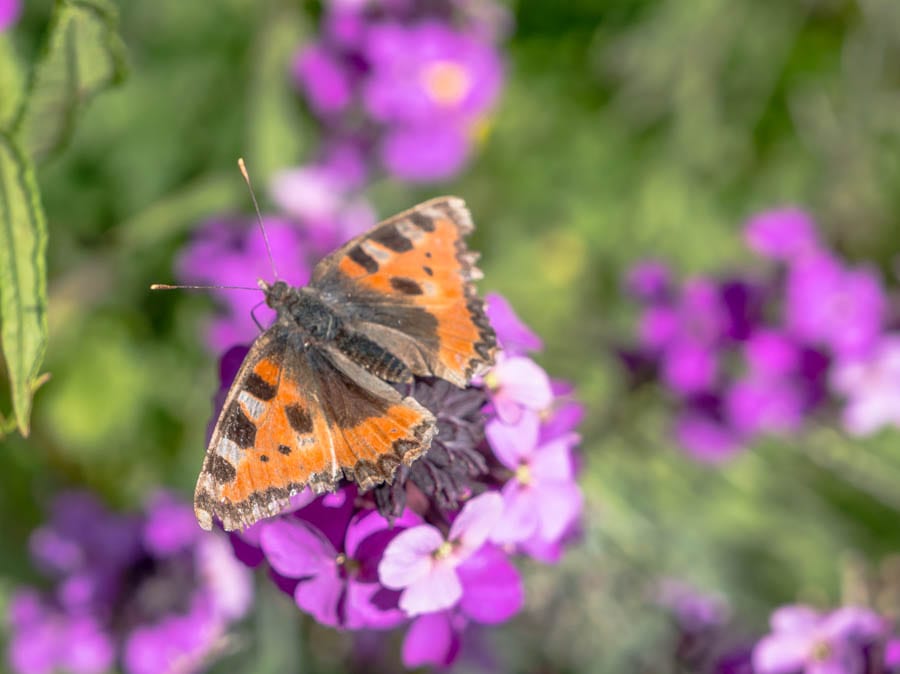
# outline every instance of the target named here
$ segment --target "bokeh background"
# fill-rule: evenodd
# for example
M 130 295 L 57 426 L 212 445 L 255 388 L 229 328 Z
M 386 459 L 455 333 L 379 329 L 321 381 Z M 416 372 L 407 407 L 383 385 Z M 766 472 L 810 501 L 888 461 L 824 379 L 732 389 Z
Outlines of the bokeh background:
M 572 380 L 588 412 L 582 428 L 583 535 L 558 565 L 524 564 L 528 599 L 522 615 L 486 635 L 502 672 L 675 672 L 678 631 L 652 594 L 660 579 L 676 578 L 728 604 L 736 643 L 761 635 L 773 608 L 800 600 L 825 607 L 851 602 L 896 612 L 900 495 L 900 436 L 894 429 L 851 440 L 834 417 L 788 439 L 764 438 L 723 465 L 693 462 L 671 439 L 667 395 L 652 386 L 632 390 L 615 348 L 633 339 L 637 305 L 623 293 L 622 275 L 641 258 L 662 259 L 683 275 L 755 268 L 762 264 L 744 245 L 741 228 L 753 213 L 788 203 L 813 213 L 828 244 L 850 261 L 875 264 L 892 285 L 900 236 L 900 5 L 894 0 L 582 0 L 521 0 L 502 5 L 504 76 L 498 103 L 480 124 L 470 161 L 450 179 L 415 184 L 378 173 L 366 185 L 365 194 L 381 217 L 443 192 L 464 196 L 477 222 L 472 246 L 482 252 L 483 289 L 502 292 L 547 345 L 538 360 L 553 376 Z M 216 358 L 202 338 L 216 305 L 207 293 L 150 293 L 149 284 L 176 279 L 175 261 L 201 223 L 217 215 L 253 213 L 234 160 L 245 156 L 266 213 L 273 207 L 265 187 L 277 169 L 312 161 L 323 133 L 290 74 L 291 58 L 319 31 L 320 3 L 279 0 L 219 0 L 213 3 L 133 0 L 118 5 L 128 71 L 121 83 L 90 100 L 75 120 L 67 146 L 38 166 L 37 178 L 49 228 L 49 342 L 44 369 L 53 376 L 36 394 L 31 436 L 4 436 L 0 490 L 0 604 L 19 583 L 41 583 L 28 555 L 28 537 L 59 488 L 85 486 L 119 509 L 135 508 L 159 485 L 190 495 L 200 463 L 218 375 Z M 343 671 L 350 648 L 343 635 L 306 623 L 284 597 L 269 592 L 242 629 L 243 649 L 258 655 L 221 662 L 222 671 Z M 29 0 L 18 22 L 0 35 L 4 65 L 13 57 L 22 69 L 0 72 L 0 100 L 40 54 L 53 3 Z

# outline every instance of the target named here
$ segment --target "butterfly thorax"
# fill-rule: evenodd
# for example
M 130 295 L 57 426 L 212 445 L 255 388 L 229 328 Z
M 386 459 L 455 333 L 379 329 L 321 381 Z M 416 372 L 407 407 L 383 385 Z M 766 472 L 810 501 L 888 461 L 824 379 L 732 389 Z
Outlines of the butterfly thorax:
M 277 322 L 287 325 L 295 329 L 299 327 L 304 336 L 316 341 L 332 341 L 343 331 L 343 321 L 336 311 L 323 300 L 316 289 L 307 287 L 299 288 L 292 287 L 283 281 L 278 281 L 270 286 L 263 286 L 266 296 L 266 304 L 277 312 Z
M 295 348 L 307 349 L 329 345 L 377 376 L 392 382 L 410 382 L 413 374 L 404 362 L 384 347 L 352 329 L 352 320 L 348 320 L 332 302 L 328 302 L 317 288 L 309 287 L 294 288 L 281 280 L 269 286 L 261 284 L 266 294 L 266 303 L 278 313 L 276 323 L 286 327 Z

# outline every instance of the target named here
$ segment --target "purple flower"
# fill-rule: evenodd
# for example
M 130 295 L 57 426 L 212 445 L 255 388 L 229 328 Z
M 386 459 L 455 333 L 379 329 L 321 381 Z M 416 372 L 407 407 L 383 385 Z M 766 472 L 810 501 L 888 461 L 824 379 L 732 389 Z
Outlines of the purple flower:
M 671 282 L 671 272 L 665 264 L 656 260 L 648 260 L 636 263 L 628 272 L 625 279 L 625 288 L 629 294 L 640 301 L 650 303 L 661 302 L 669 300 L 673 289 Z
M 571 451 L 579 436 L 570 433 L 539 444 L 539 419 L 535 413 L 524 413 L 516 425 L 508 425 L 498 420 L 489 421 L 485 432 L 496 457 L 512 474 L 502 490 L 504 507 L 501 523 L 492 534 L 492 540 L 499 543 L 519 543 L 535 538 L 548 543 L 556 542 L 576 521 L 582 509 L 582 495 L 574 479 Z
M 507 356 L 501 352 L 494 367 L 484 377 L 484 383 L 490 392 L 492 404 L 497 415 L 503 420 L 509 423 L 516 423 L 527 410 L 538 412 L 546 410 L 552 402 L 553 395 L 549 378 L 544 370 L 530 359 L 522 356 Z
M 843 414 L 843 425 L 851 434 L 859 436 L 869 435 L 888 425 L 900 426 L 900 344 L 900 335 L 891 334 L 882 338 L 876 345 L 872 354 L 864 358 L 853 358 L 837 361 L 832 372 L 831 386 L 839 394 L 848 399 Z
M 864 268 L 848 269 L 837 259 L 828 253 L 816 253 L 794 261 L 789 270 L 785 294 L 785 318 L 789 331 L 799 339 L 828 347 L 839 355 L 854 356 L 866 353 L 874 344 L 882 329 L 887 304 L 880 278 L 874 270 Z
M 498 342 L 507 355 L 519 355 L 531 351 L 539 351 L 543 349 L 543 343 L 539 336 L 523 323 L 510 304 L 503 296 L 496 293 L 487 293 L 486 298 L 486 313 L 496 333 Z
M 439 611 L 453 607 L 463 598 L 464 590 L 458 568 L 483 546 L 497 523 L 503 508 L 502 498 L 495 493 L 485 493 L 466 503 L 453 523 L 446 537 L 438 528 L 428 524 L 413 527 L 404 531 L 388 544 L 378 568 L 378 575 L 384 586 L 401 591 L 399 606 L 411 616 Z
M 444 118 L 471 120 L 487 111 L 497 96 L 501 81 L 501 62 L 495 51 L 485 43 L 463 32 L 458 32 L 437 21 L 426 21 L 412 26 L 390 23 L 372 26 L 369 31 L 364 51 L 371 70 L 363 89 L 363 97 L 366 108 L 374 118 L 384 122 L 418 125 Z
M 185 673 L 195 672 L 214 655 L 230 624 L 247 613 L 253 595 L 249 572 L 236 561 L 226 539 L 218 534 L 202 534 L 195 524 L 190 532 L 184 523 L 193 516 L 191 507 L 166 494 L 156 495 L 143 517 L 123 517 L 107 512 L 90 494 L 66 493 L 57 500 L 51 520 L 32 535 L 32 555 L 57 579 L 54 594 L 45 598 L 30 590 L 19 591 L 10 605 L 8 616 L 11 628 L 8 658 L 14 671 L 27 674 L 64 670 L 84 674 L 106 671 L 117 662 L 127 674 L 161 674 L 177 667 Z
M 445 180 L 459 172 L 468 159 L 470 145 L 464 128 L 455 121 L 439 123 L 424 123 L 408 126 L 395 127 L 386 132 L 381 143 L 381 161 L 389 173 L 398 179 L 411 182 L 427 182 Z
M 452 664 L 459 651 L 462 634 L 471 623 L 498 624 L 507 621 L 522 608 L 524 601 L 524 591 L 520 576 L 501 550 L 493 545 L 485 545 L 456 569 L 463 591 L 462 599 L 456 608 L 419 615 L 413 619 L 403 643 L 402 658 L 405 665 L 410 668 L 426 665 L 445 666 Z
M 311 106 L 319 114 L 325 116 L 343 111 L 352 102 L 353 90 L 349 73 L 344 65 L 328 50 L 321 45 L 314 43 L 301 50 L 294 59 L 293 74 L 298 84 L 302 87 Z
M 740 434 L 747 436 L 763 433 L 785 433 L 799 430 L 805 417 L 805 403 L 802 390 L 790 378 L 772 378 L 751 375 L 732 383 L 725 395 L 725 404 L 727 417 L 732 427 Z
M 178 276 L 182 282 L 191 284 L 239 286 L 256 289 L 258 279 L 274 280 L 262 234 L 255 222 L 244 220 L 213 220 L 203 226 L 178 261 Z M 259 304 L 263 294 L 259 292 L 232 290 L 212 291 L 224 310 L 222 316 L 213 321 L 208 334 L 209 344 L 219 352 L 235 345 L 248 343 L 256 337 L 259 331 L 251 317 L 251 310 L 255 308 L 255 317 L 264 327 L 274 319 L 274 312 L 267 306 Z M 304 285 L 308 280 L 310 271 L 301 235 L 289 222 L 273 218 L 265 218 L 264 223 L 276 267 L 282 279 L 293 285 Z
M 354 513 L 352 493 L 345 493 L 343 501 L 336 507 L 311 508 L 297 513 L 297 517 L 284 517 L 262 524 L 259 541 L 268 562 L 277 573 L 287 578 L 299 579 L 293 595 L 299 608 L 312 615 L 322 624 L 357 629 L 385 629 L 397 626 L 407 617 L 397 609 L 397 593 L 387 590 L 378 580 L 378 565 L 387 544 L 403 530 L 422 521 L 409 510 L 392 525 L 379 513 L 372 511 Z M 304 518 L 314 518 L 332 534 L 331 538 L 313 523 Z M 353 515 L 345 527 L 337 526 L 348 515 Z M 336 533 L 340 538 L 336 545 L 333 541 Z M 323 505 L 330 499 L 323 497 Z
M 660 605 L 671 610 L 681 629 L 690 633 L 694 633 L 722 626 L 728 618 L 728 609 L 723 600 L 719 597 L 704 593 L 689 584 L 677 579 L 665 579 L 659 584 L 657 600 Z
M 674 422 L 674 432 L 677 442 L 696 460 L 708 463 L 719 463 L 731 458 L 744 448 L 744 439 L 720 418 L 699 406 L 690 406 L 677 415 Z
M 355 149 L 350 145 L 333 145 L 321 164 L 293 168 L 276 173 L 270 184 L 270 192 L 274 201 L 284 213 L 302 224 L 302 231 L 312 248 L 307 254 L 311 253 L 318 257 L 329 253 L 349 239 L 372 227 L 376 220 L 373 209 L 365 199 L 353 195 L 353 184 L 361 168 L 357 165 L 360 159 L 353 155 Z
M 789 261 L 800 256 L 814 252 L 820 247 L 815 224 L 811 216 L 803 210 L 792 207 L 762 212 L 751 218 L 746 225 L 745 234 L 747 245 L 758 254 L 774 259 Z
M 886 636 L 886 622 L 878 615 L 867 609 L 855 607 L 844 607 L 827 614 L 822 614 L 807 606 L 793 605 L 780 608 L 771 616 L 772 633 L 761 640 L 756 646 L 753 653 L 754 671 L 758 674 L 788 674 L 801 671 L 807 674 L 864 674 L 864 649 Z
M 718 371 L 718 362 L 717 353 L 708 345 L 689 339 L 683 339 L 670 344 L 662 356 L 661 373 L 662 380 L 667 386 L 678 394 L 687 395 L 710 390 L 715 382 Z
M 22 6 L 20 0 L 0 0 L 0 31 L 4 31 L 16 23 L 21 13 Z

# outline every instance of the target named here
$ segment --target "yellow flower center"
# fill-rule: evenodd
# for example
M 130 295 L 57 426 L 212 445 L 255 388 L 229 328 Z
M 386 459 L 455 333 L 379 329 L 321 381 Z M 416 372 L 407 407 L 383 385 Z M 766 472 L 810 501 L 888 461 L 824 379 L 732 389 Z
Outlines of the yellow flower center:
M 522 463 L 524 464 L 519 465 L 515 473 L 515 477 L 521 484 L 526 485 L 531 484 L 532 480 L 532 475 L 531 470 L 529 465 Z
M 814 644 L 811 650 L 811 658 L 815 661 L 826 661 L 831 655 L 831 647 L 829 643 L 823 640 Z
M 426 64 L 421 73 L 422 83 L 429 96 L 438 104 L 446 106 L 459 105 L 469 92 L 471 85 L 471 80 L 467 71 L 460 65 L 452 61 L 440 60 Z
M 441 560 L 445 559 L 449 557 L 453 551 L 453 545 L 448 541 L 444 541 L 439 547 L 433 554 L 433 558 L 437 560 Z
M 500 388 L 500 381 L 494 369 L 492 369 L 483 376 L 483 381 L 486 387 L 491 390 L 495 391 Z

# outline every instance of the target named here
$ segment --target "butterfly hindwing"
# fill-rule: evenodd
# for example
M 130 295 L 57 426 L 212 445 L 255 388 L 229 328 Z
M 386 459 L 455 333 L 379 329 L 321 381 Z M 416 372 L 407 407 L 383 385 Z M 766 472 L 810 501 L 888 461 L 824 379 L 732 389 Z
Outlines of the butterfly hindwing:
M 195 492 L 195 512 L 202 527 L 209 530 L 214 516 L 221 520 L 226 530 L 244 528 L 261 519 L 277 514 L 288 504 L 290 497 L 308 485 L 316 492 L 333 491 L 342 474 L 359 482 L 363 490 L 390 479 L 399 464 L 409 464 L 429 447 L 435 424 L 431 414 L 410 398 L 404 398 L 396 390 L 354 364 L 342 361 L 339 353 L 327 354 L 314 347 L 298 349 L 283 326 L 277 325 L 258 337 L 233 383 L 213 434 Z
M 473 283 L 482 276 L 475 265 L 476 255 L 466 249 L 465 238 L 472 230 L 472 221 L 463 201 L 455 197 L 441 197 L 424 203 L 381 223 L 367 233 L 352 240 L 317 265 L 311 285 L 347 305 L 353 329 L 397 356 L 416 375 L 441 377 L 461 387 L 493 362 L 495 337 Z

